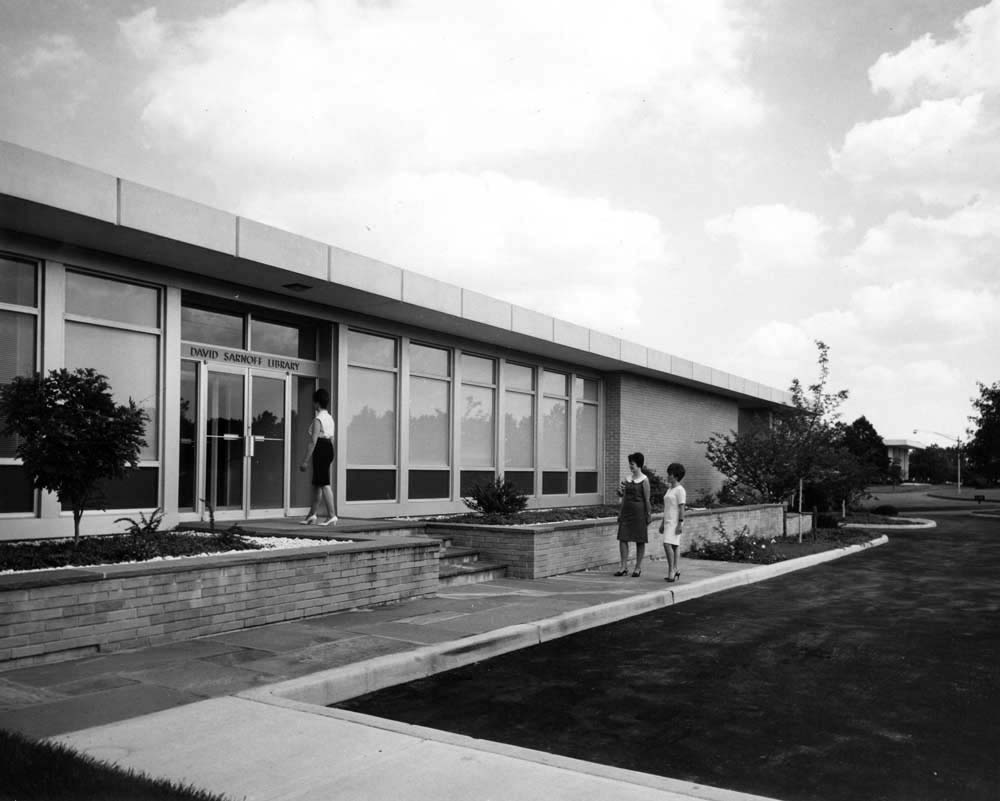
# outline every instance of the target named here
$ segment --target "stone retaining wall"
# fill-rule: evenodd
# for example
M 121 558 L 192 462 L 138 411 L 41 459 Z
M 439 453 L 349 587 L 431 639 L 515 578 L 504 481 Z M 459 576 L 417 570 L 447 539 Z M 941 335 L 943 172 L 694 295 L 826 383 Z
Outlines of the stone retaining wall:
M 507 564 L 510 576 L 517 578 L 539 578 L 603 566 L 618 561 L 617 523 L 614 518 L 519 527 L 443 523 L 427 523 L 427 535 L 451 540 L 454 545 L 478 550 L 482 559 Z M 719 526 L 721 521 L 729 535 L 734 535 L 745 526 L 753 536 L 770 537 L 781 536 L 783 532 L 783 507 L 778 504 L 687 511 L 680 549 L 682 553 L 690 549 L 694 539 L 716 540 L 720 538 Z M 661 515 L 656 514 L 649 528 L 648 556 L 663 557 L 663 538 L 659 531 Z
M 102 652 L 136 648 L 432 594 L 438 590 L 438 543 L 418 538 L 380 538 L 374 541 L 173 560 L 155 563 L 104 566 L 0 575 L 0 669 L 70 659 Z

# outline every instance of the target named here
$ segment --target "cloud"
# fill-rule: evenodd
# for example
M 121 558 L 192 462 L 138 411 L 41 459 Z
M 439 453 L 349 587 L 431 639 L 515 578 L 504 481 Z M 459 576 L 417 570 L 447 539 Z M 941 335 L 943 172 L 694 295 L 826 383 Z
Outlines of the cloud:
M 37 73 L 55 70 L 66 71 L 77 68 L 80 64 L 90 59 L 72 35 L 47 33 L 39 37 L 39 41 L 33 50 L 20 58 L 14 65 L 14 74 L 21 78 L 29 78 Z
M 451 172 L 428 174 L 404 173 L 329 189 L 258 194 L 245 200 L 244 211 L 252 216 L 427 275 L 611 333 L 638 326 L 637 311 L 642 297 L 670 257 L 667 238 L 658 219 L 646 213 L 615 207 L 602 197 L 579 197 L 532 181 L 516 180 L 498 172 L 465 173 Z
M 830 229 L 815 215 L 780 204 L 742 207 L 730 214 L 711 219 L 705 223 L 705 231 L 712 237 L 731 237 L 736 244 L 740 255 L 735 268 L 745 275 L 767 275 L 777 270 L 793 269 L 802 270 L 814 267 L 821 262 L 824 255 L 823 235 Z
M 140 12 L 129 18 L 118 20 L 119 33 L 123 42 L 134 55 L 140 58 L 152 58 L 160 52 L 167 34 L 167 28 L 158 20 L 157 9 L 153 7 Z
M 997 91 L 1000 86 L 1000 2 L 995 1 L 972 10 L 955 24 L 956 35 L 952 40 L 938 43 L 928 33 L 898 53 L 882 55 L 868 72 L 873 90 L 887 92 L 896 109 L 917 98 L 943 98 Z
M 661 6 L 642 0 L 617 4 L 612 12 L 599 3 L 564 4 L 555 0 L 474 5 L 456 0 L 370 4 L 340 1 L 256 0 L 184 27 L 171 27 L 146 86 L 143 119 L 151 134 L 209 151 L 218 165 L 254 163 L 257 169 L 298 167 L 312 176 L 371 170 L 453 169 L 476 161 L 528 154 L 581 151 L 601 140 L 657 135 L 665 141 L 694 141 L 709 129 L 730 136 L 761 122 L 764 106 L 745 80 L 743 19 L 723 0 Z M 125 23 L 135 45 L 162 34 L 149 10 Z
M 927 203 L 961 206 L 997 185 L 1000 175 L 1000 0 L 969 12 L 955 24 L 955 37 L 940 43 L 927 34 L 897 53 L 884 53 L 868 71 L 872 90 L 888 94 L 892 115 L 855 125 L 846 135 L 841 149 L 830 152 L 834 170 L 850 180 L 891 194 L 912 194 Z

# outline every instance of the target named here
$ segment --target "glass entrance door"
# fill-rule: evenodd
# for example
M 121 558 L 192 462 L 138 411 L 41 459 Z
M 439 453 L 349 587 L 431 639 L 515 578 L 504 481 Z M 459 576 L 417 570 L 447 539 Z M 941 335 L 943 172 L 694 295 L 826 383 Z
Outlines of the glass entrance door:
M 288 408 L 290 388 L 288 376 L 262 373 L 240 368 L 212 367 L 207 370 L 205 436 L 205 503 L 216 513 L 222 512 L 224 517 L 272 516 L 284 515 L 288 504 L 289 426 Z

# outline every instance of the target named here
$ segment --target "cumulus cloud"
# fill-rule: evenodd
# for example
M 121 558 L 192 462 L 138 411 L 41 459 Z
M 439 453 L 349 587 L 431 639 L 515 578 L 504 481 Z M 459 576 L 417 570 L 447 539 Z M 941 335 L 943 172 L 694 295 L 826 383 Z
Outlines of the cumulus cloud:
M 132 17 L 120 20 L 118 24 L 120 37 L 128 49 L 136 56 L 140 58 L 149 58 L 158 54 L 163 44 L 167 32 L 165 27 L 158 17 L 157 9 L 153 7 L 140 12 Z
M 655 280 L 655 271 L 669 260 L 668 242 L 659 220 L 647 213 L 614 207 L 604 198 L 572 195 L 532 181 L 516 180 L 495 171 L 471 175 L 463 173 L 401 174 L 331 189 L 260 195 L 247 199 L 246 213 L 280 226 L 292 227 L 324 241 L 528 307 L 613 333 L 636 325 L 637 310 L 647 282 Z
M 705 223 L 705 232 L 714 237 L 730 237 L 735 243 L 740 254 L 735 268 L 745 275 L 766 275 L 776 270 L 793 269 L 802 270 L 814 267 L 821 262 L 824 255 L 823 235 L 830 229 L 816 215 L 781 204 L 742 207 L 730 214 L 711 219 Z
M 763 104 L 746 83 L 741 20 L 723 0 L 665 6 L 637 0 L 609 6 L 586 2 L 569 7 L 556 0 L 473 5 L 457 0 L 369 4 L 332 0 L 255 0 L 182 28 L 173 28 L 146 85 L 144 121 L 152 134 L 209 149 L 221 162 L 256 163 L 257 167 L 307 165 L 313 174 L 339 169 L 448 169 L 480 159 L 523 154 L 579 150 L 604 137 L 626 138 L 639 130 L 675 139 L 702 136 L 706 127 L 723 132 L 755 125 L 762 119 Z M 163 36 L 152 9 L 121 24 L 138 46 Z
M 88 56 L 72 35 L 48 33 L 40 36 L 36 47 L 15 62 L 14 71 L 15 75 L 21 78 L 27 78 L 39 73 L 53 70 L 66 71 L 77 67 L 88 60 Z

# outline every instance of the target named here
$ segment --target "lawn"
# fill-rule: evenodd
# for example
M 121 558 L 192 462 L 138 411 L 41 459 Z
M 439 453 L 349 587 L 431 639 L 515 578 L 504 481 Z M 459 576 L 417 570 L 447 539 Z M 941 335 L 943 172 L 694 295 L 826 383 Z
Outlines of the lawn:
M 152 779 L 147 776 L 104 764 L 61 745 L 33 740 L 16 733 L 0 730 L 0 762 L 3 766 L 3 779 L 0 785 L 0 801 L 108 801 L 224 801 L 224 797 L 172 782 Z

